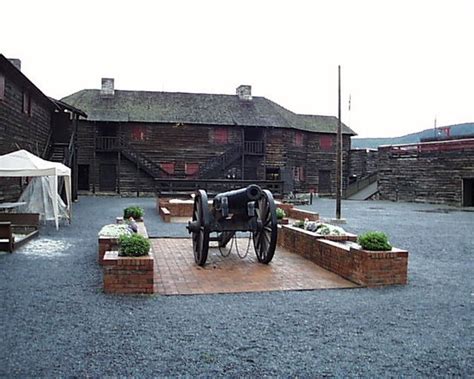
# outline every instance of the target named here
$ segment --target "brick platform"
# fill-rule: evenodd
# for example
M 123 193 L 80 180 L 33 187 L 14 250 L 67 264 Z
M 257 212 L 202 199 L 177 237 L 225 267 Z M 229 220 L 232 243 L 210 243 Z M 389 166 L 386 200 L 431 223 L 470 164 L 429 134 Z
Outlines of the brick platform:
M 408 251 L 394 248 L 390 251 L 379 252 L 362 250 L 358 245 L 354 243 L 355 235 L 333 237 L 329 240 L 310 232 L 290 226 L 281 226 L 278 235 L 278 245 L 286 248 L 328 270 L 361 285 L 370 287 L 399 284 L 407 284 Z
M 103 261 L 103 287 L 105 293 L 128 294 L 141 294 L 146 293 L 151 294 L 155 292 L 154 267 L 154 260 L 152 256 L 134 257 L 119 257 L 117 251 L 107 251 L 104 256 Z
M 251 292 L 289 290 L 301 290 L 358 287 L 353 283 L 324 269 L 296 254 L 293 254 L 282 248 L 278 248 L 272 261 L 269 265 L 257 263 L 252 243 L 248 256 L 244 259 L 240 259 L 234 250 L 229 257 L 222 257 L 216 247 L 210 249 L 206 267 L 199 267 L 194 262 L 191 238 L 161 238 L 151 240 L 155 259 L 156 279 L 156 291 L 164 295 Z M 246 250 L 248 239 L 238 239 L 239 248 L 242 254 Z

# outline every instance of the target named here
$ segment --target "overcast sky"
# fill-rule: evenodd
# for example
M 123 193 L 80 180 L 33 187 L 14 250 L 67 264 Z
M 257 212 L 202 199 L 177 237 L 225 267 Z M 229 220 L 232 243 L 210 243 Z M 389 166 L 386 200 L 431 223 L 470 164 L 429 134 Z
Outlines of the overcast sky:
M 239 84 L 251 84 L 253 96 L 264 96 L 297 113 L 337 116 L 337 65 L 342 65 L 343 110 L 342 119 L 362 137 L 397 136 L 433 127 L 436 117 L 438 126 L 466 122 L 474 122 L 474 0 L 385 0 L 279 1 L 273 0 L 205 1 L 191 0 L 157 1 L 54 0 L 10 1 L 3 0 L 0 6 L 0 52 L 6 56 L 21 58 L 23 72 L 47 95 L 60 98 L 85 88 L 100 88 L 100 77 L 114 77 L 116 89 L 233 94 Z M 349 94 L 351 98 L 351 111 L 347 110 Z

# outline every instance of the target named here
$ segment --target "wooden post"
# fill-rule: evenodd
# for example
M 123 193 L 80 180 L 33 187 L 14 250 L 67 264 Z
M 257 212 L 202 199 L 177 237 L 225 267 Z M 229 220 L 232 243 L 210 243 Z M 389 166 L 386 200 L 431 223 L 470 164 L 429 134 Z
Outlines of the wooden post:
M 120 179 L 121 175 L 121 152 L 122 146 L 121 142 L 122 134 L 122 125 L 123 124 L 119 123 L 118 143 L 117 145 L 118 151 L 117 150 L 118 167 L 117 184 L 118 188 L 117 189 L 119 195 L 121 192 L 121 183 Z
M 136 185 L 137 197 L 139 197 L 139 181 L 140 177 L 139 172 L 139 167 L 138 156 L 137 158 L 136 170 L 137 168 L 136 173 Z
M 96 192 L 96 181 L 98 176 L 96 170 L 97 170 L 96 165 L 97 144 L 97 124 L 98 123 L 94 122 L 94 143 L 93 160 L 92 167 L 93 165 L 92 172 L 92 177 L 93 179 L 92 184 L 93 194 L 97 193 Z
M 242 150 L 241 159 L 241 180 L 244 180 L 245 178 L 244 172 L 245 168 L 245 157 L 244 159 L 245 153 L 245 135 L 244 128 L 242 128 L 241 137 Z
M 78 199 L 78 121 L 79 115 L 73 112 L 73 131 L 74 135 L 73 148 L 73 165 L 72 163 L 73 187 L 72 200 L 74 201 Z
M 340 220 L 341 216 L 341 204 L 342 170 L 342 141 L 341 118 L 341 67 L 339 64 L 338 69 L 338 124 L 337 129 L 336 162 L 336 219 Z

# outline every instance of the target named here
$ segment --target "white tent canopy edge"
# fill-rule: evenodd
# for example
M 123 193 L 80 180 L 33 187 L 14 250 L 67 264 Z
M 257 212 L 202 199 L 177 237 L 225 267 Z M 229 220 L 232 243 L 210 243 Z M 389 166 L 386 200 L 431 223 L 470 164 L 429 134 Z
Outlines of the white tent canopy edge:
M 58 176 L 63 176 L 66 191 L 67 211 L 70 221 L 71 219 L 71 172 L 70 168 L 60 163 L 45 160 L 25 150 L 20 150 L 0 156 L 0 177 L 22 177 L 45 176 L 53 177 L 50 183 L 52 196 L 53 212 L 57 229 L 59 228 L 58 211 Z

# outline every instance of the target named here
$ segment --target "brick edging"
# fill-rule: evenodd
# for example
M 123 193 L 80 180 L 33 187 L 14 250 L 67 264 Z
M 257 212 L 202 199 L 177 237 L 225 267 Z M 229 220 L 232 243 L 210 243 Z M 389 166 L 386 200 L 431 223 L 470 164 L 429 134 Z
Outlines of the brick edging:
M 362 250 L 356 247 L 349 242 L 329 240 L 314 233 L 290 226 L 280 226 L 278 236 L 278 244 L 283 247 L 308 259 L 322 267 L 358 284 L 370 287 L 397 284 L 407 284 L 408 280 L 407 273 L 409 251 L 394 248 L 390 251 L 379 252 Z

